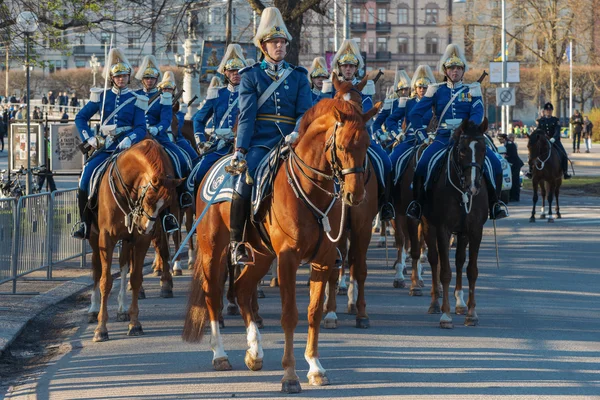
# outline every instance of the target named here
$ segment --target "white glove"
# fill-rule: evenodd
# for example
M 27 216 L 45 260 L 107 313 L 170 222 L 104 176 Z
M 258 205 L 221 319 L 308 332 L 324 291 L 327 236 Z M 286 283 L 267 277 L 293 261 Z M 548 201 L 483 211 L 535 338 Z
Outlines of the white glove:
M 132 140 L 128 137 L 126 137 L 118 144 L 117 149 L 119 150 L 123 150 L 128 149 L 132 144 Z
M 550 141 L 552 144 L 555 142 L 555 138 L 551 138 Z
M 245 160 L 245 154 L 238 150 L 237 149 L 234 153 L 230 163 L 232 166 L 236 165 L 241 162 Z
M 91 136 L 93 137 L 88 138 L 86 142 L 95 149 L 98 147 L 98 142 L 96 137 L 95 136 Z
M 152 126 L 148 128 L 148 132 L 153 136 L 156 136 L 158 133 L 158 128 L 154 126 Z
M 299 134 L 299 133 L 295 131 L 291 133 L 287 135 L 286 135 L 284 140 L 285 144 L 291 144 L 295 143 L 298 138 Z
M 432 142 L 435 140 L 436 136 L 436 134 L 434 133 L 428 133 L 428 139 L 431 143 Z
M 385 141 L 389 140 L 389 135 L 381 130 L 377 130 L 375 134 L 376 138 L 381 142 L 385 142 Z

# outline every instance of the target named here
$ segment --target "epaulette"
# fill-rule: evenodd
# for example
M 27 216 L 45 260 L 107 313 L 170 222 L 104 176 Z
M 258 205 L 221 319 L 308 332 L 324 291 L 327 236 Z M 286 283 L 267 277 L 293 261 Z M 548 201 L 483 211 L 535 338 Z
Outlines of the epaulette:
M 439 83 L 434 83 L 436 84 L 430 84 L 425 94 L 425 97 L 433 97 L 433 96 L 437 91 L 438 90 L 440 85 Z
M 135 93 L 136 92 L 130 92 L 136 97 L 135 106 L 145 111 L 149 110 L 148 109 L 148 106 L 149 98 L 143 95 Z
M 408 99 L 407 97 L 400 97 L 398 101 L 398 106 L 399 108 L 403 108 L 406 107 L 406 106 Z
M 482 95 L 481 86 L 479 82 L 477 82 L 469 84 L 469 93 L 470 93 L 472 97 L 482 97 Z
M 323 87 L 322 85 L 321 93 L 327 94 L 332 93 L 333 89 L 333 84 L 331 80 L 332 79 L 325 79 L 323 82 Z
M 160 96 L 160 103 L 161 105 L 172 106 L 172 103 L 173 97 L 172 93 L 167 92 L 163 92 Z
M 391 109 L 395 99 L 385 99 L 384 102 L 382 109 L 383 110 L 389 110 Z
M 239 70 L 238 72 L 240 75 L 250 70 L 251 69 L 260 65 L 258 62 L 250 66 L 245 67 Z
M 368 80 L 362 91 L 362 94 L 365 95 L 375 95 L 376 91 L 375 85 L 374 81 L 370 80 Z
M 103 93 L 104 93 L 104 89 L 102 88 L 92 87 L 90 90 L 90 102 L 96 103 L 100 102 L 102 92 Z
M 218 87 L 214 87 L 212 88 L 208 88 L 207 93 L 205 100 L 210 100 L 214 99 L 218 97 L 219 88 Z

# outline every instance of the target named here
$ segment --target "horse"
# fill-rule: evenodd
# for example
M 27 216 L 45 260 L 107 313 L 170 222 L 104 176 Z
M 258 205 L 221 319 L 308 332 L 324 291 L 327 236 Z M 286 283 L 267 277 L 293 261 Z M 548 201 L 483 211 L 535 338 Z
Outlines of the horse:
M 467 268 L 467 275 L 469 283 L 469 293 L 466 312 L 465 325 L 474 326 L 478 324 L 478 317 L 475 308 L 475 287 L 478 274 L 477 262 L 483 231 L 483 227 L 488 217 L 488 196 L 486 184 L 482 184 L 486 146 L 484 134 L 487 129 L 487 118 L 480 125 L 465 119 L 453 134 L 453 143 L 441 164 L 439 178 L 432 183 L 432 188 L 428 191 L 423 209 L 422 226 L 428 249 L 428 257 L 432 272 L 431 303 L 428 313 L 440 313 L 438 281 L 442 281 L 443 301 L 441 310 L 440 327 L 448 329 L 453 328 L 448 297 L 448 290 L 452 274 L 449 262 L 449 249 L 451 233 L 457 233 L 456 260 L 457 280 L 454 294 L 456 299 L 456 313 L 461 314 L 465 312 L 462 288 L 462 270 L 466 257 L 466 247 L 469 246 L 469 262 Z M 420 250 L 417 246 L 410 246 L 414 273 Z M 439 262 L 439 274 L 435 272 Z
M 263 352 L 260 333 L 254 318 L 252 303 L 258 281 L 266 274 L 273 259 L 277 257 L 280 293 L 282 304 L 281 323 L 285 334 L 282 392 L 296 393 L 301 391 L 294 354 L 294 331 L 298 321 L 296 298 L 296 276 L 298 267 L 304 259 L 311 262 L 310 303 L 308 309 L 309 330 L 305 356 L 310 368 L 307 376 L 311 385 L 327 385 L 329 381 L 318 355 L 318 334 L 323 311 L 324 288 L 331 275 L 337 255 L 336 245 L 331 240 L 340 233 L 345 206 L 359 205 L 365 198 L 365 177 L 364 168 L 370 138 L 364 125 L 375 113 L 358 114 L 349 103 L 335 99 L 323 99 L 303 115 L 297 141 L 290 147 L 288 158 L 279 165 L 273 181 L 272 193 L 264 200 L 261 220 L 247 226 L 247 243 L 254 251 L 254 265 L 245 267 L 235 281 L 234 290 L 246 328 L 248 348 L 245 358 L 246 366 L 252 370 L 261 370 L 263 362 Z M 198 342 L 202 339 L 206 323 L 210 320 L 212 336 L 213 366 L 216 370 L 230 370 L 231 365 L 224 349 L 218 321 L 222 297 L 220 281 L 226 263 L 232 271 L 229 253 L 229 203 L 212 204 L 198 226 L 197 249 L 198 253 L 182 337 L 188 342 Z M 257 229 L 258 224 L 268 233 L 274 254 L 269 251 Z M 202 210 L 207 206 L 198 195 L 197 210 Z M 336 88 L 352 84 L 333 81 Z M 340 184 L 339 192 L 335 194 L 334 180 Z M 324 227 L 327 231 L 330 241 L 323 238 Z
M 99 186 L 89 242 L 92 248 L 92 264 L 94 284 L 91 306 L 88 313 L 90 322 L 99 321 L 93 337 L 93 342 L 103 342 L 109 339 L 106 325 L 108 318 L 107 302 L 112 286 L 111 266 L 114 247 L 120 241 L 125 244 L 123 252 L 129 259 L 131 267 L 131 276 L 132 298 L 128 313 L 124 309 L 124 284 L 119 295 L 119 320 L 130 320 L 128 332 L 129 337 L 144 334 L 139 319 L 138 296 L 143 279 L 142 272 L 143 262 L 151 240 L 160 224 L 155 224 L 159 214 L 170 202 L 174 195 L 176 187 L 183 181 L 172 178 L 174 174 L 167 156 L 158 143 L 151 139 L 146 139 L 119 154 L 109 163 Z M 172 289 L 172 278 L 167 268 L 161 279 L 161 289 L 166 290 Z M 121 268 L 121 276 L 125 277 L 128 271 L 126 262 Z
M 535 216 L 538 197 L 538 185 L 540 185 L 542 197 L 541 219 L 546 218 L 545 209 L 546 193 L 548 202 L 548 223 L 554 222 L 552 211 L 552 206 L 553 196 L 556 196 L 556 217 L 560 219 L 561 217 L 559 202 L 559 194 L 563 176 L 561 165 L 560 155 L 556 149 L 553 149 L 552 145 L 542 130 L 536 129 L 534 132 L 528 135 L 528 145 L 529 157 L 532 168 L 533 203 L 532 213 L 529 222 L 533 224 L 536 220 Z

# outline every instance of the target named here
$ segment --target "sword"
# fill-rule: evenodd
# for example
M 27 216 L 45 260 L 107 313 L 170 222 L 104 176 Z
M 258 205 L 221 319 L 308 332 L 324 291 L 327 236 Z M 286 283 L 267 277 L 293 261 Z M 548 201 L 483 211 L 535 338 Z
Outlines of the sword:
M 193 225 L 191 229 L 187 234 L 183 241 L 181 243 L 180 247 L 175 254 L 171 260 L 171 263 L 178 258 L 178 257 L 182 252 L 187 243 L 193 235 L 199 223 L 203 218 L 206 214 L 210 207 L 214 202 L 216 198 L 221 191 L 225 185 L 231 179 L 232 175 L 228 174 L 227 175 L 221 184 L 219 185 L 214 194 L 206 205 L 205 208 L 201 214 L 196 220 Z

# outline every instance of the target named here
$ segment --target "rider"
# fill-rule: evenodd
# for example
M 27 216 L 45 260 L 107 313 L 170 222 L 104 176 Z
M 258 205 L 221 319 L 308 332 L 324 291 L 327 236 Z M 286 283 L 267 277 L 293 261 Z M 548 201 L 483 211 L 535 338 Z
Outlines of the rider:
M 230 215 L 231 255 L 233 264 L 244 264 L 249 261 L 243 241 L 244 228 L 250 212 L 251 186 L 256 168 L 268 151 L 276 146 L 287 136 L 292 140 L 297 134 L 302 115 L 312 106 L 310 87 L 306 77 L 308 71 L 302 67 L 292 65 L 284 61 L 288 46 L 292 38 L 287 29 L 279 10 L 274 7 L 267 7 L 263 11 L 257 32 L 253 40 L 264 56 L 263 61 L 240 71 L 241 78 L 239 104 L 239 117 L 235 151 L 231 163 L 231 169 L 240 174 L 235 184 Z
M 355 41 L 346 39 L 341 45 L 338 51 L 335 55 L 332 61 L 333 68 L 340 80 L 344 80 L 355 85 L 359 82 L 357 75 L 364 67 L 364 62 Z M 380 217 L 382 221 L 388 221 L 393 219 L 395 215 L 394 208 L 390 202 L 391 182 L 391 163 L 388 154 L 376 140 L 372 138 L 370 148 L 373 151 L 378 155 L 382 162 L 383 181 L 378 178 L 379 189 L 378 193 L 383 194 L 379 199 Z M 372 97 L 375 93 L 375 85 L 373 81 L 369 80 L 361 93 L 362 99 L 362 112 L 365 113 L 373 107 L 373 102 Z M 323 97 L 334 97 L 334 91 L 330 80 L 324 82 L 323 89 Z
M 421 219 L 421 206 L 424 202 L 425 188 L 431 172 L 448 148 L 453 130 L 459 126 L 465 118 L 478 124 L 482 123 L 484 116 L 484 108 L 480 84 L 476 83 L 468 85 L 462 83 L 463 76 L 468 67 L 466 61 L 460 48 L 455 44 L 449 44 L 439 64 L 439 72 L 445 76 L 446 82 L 430 85 L 424 97 L 414 107 L 409 115 L 410 129 L 415 131 L 420 140 L 425 139 L 424 117 L 428 110 L 434 109 L 438 124 L 435 134 L 435 140 L 426 148 L 418 162 L 415 172 L 413 184 L 413 200 L 407 209 L 407 215 L 412 218 Z M 502 182 L 502 170 L 500 162 L 491 149 L 486 148 L 484 175 L 488 190 L 488 198 L 490 209 L 490 219 L 500 219 L 508 216 L 505 205 L 498 200 Z
M 560 134 L 561 128 L 559 120 L 557 117 L 552 116 L 553 112 L 553 105 L 548 101 L 543 108 L 543 116 L 537 120 L 538 128 L 544 132 L 549 140 L 558 151 L 561 161 L 561 165 L 563 172 L 563 179 L 569 179 L 572 177 L 568 172 L 568 162 L 569 160 L 566 152 L 562 144 Z M 533 174 L 531 174 L 533 159 L 528 161 L 529 165 L 529 170 L 526 174 L 527 178 L 531 179 Z
M 321 96 L 321 91 L 323 87 L 323 83 L 329 76 L 327 69 L 327 65 L 324 57 L 315 57 L 310 68 L 308 77 L 311 84 L 312 98 L 312 104 L 314 105 L 320 100 Z
M 396 90 L 385 99 L 384 104 L 377 116 L 372 127 L 373 132 L 377 132 L 377 134 L 381 135 L 380 129 L 384 131 L 386 119 L 400 107 L 404 106 L 402 101 L 400 99 L 404 98 L 405 100 L 410 94 L 410 78 L 405 70 L 398 70 L 396 74 Z
M 401 140 L 401 143 L 395 146 L 390 156 L 393 167 L 400 158 L 407 159 L 402 156 L 407 152 L 415 148 L 415 145 L 420 144 L 423 140 L 418 140 L 413 130 L 410 129 L 409 116 L 412 110 L 424 96 L 427 90 L 429 85 L 436 83 L 433 73 L 428 65 L 420 65 L 416 70 L 411 81 L 410 85 L 413 91 L 413 95 L 410 99 L 402 98 L 399 99 L 399 107 L 386 119 L 385 124 L 388 133 L 393 140 Z M 428 125 L 432 115 L 432 109 L 428 108 L 423 116 L 422 122 L 424 127 Z M 402 124 L 406 120 L 406 136 L 402 131 Z M 401 176 L 396 176 L 396 182 Z
M 232 130 L 235 124 L 239 111 L 238 102 L 240 77 L 239 71 L 246 66 L 243 56 L 242 49 L 239 44 L 230 44 L 218 68 L 218 72 L 224 75 L 227 86 L 219 88 L 211 88 L 208 92 L 205 101 L 193 118 L 195 136 L 201 156 L 201 160 L 191 173 L 186 182 L 188 190 L 193 192 L 196 186 L 201 183 L 205 175 L 215 162 L 225 155 L 232 153 L 234 135 Z M 205 135 L 207 122 L 212 118 L 215 127 L 209 141 Z
M 183 178 L 187 177 L 191 169 L 192 161 L 186 152 L 175 144 L 174 137 L 171 131 L 171 125 L 173 116 L 172 107 L 173 92 L 176 85 L 173 74 L 168 74 L 160 85 L 167 90 L 158 90 L 157 86 L 160 75 L 156 60 L 152 54 L 144 57 L 141 65 L 136 75 L 136 79 L 141 80 L 143 87 L 137 93 L 146 95 L 150 100 L 146 116 L 147 130 L 165 149 L 171 160 L 178 178 Z M 193 201 L 192 195 L 186 191 L 182 184 L 178 187 L 180 206 L 183 208 L 189 207 Z
M 104 78 L 108 77 L 111 84 L 111 90 L 96 88 L 91 88 L 90 101 L 76 114 L 75 123 L 83 142 L 96 150 L 83 167 L 79 183 L 78 200 L 81 221 L 73 229 L 72 236 L 77 239 L 89 239 L 92 214 L 88 206 L 88 197 L 92 195 L 89 187 L 91 178 L 96 168 L 112 155 L 128 148 L 132 145 L 142 140 L 146 134 L 144 114 L 148 106 L 148 98 L 134 93 L 127 87 L 129 83 L 132 69 L 122 50 L 118 48 L 112 48 L 109 53 L 106 65 L 110 66 L 103 71 Z M 102 118 L 98 133 L 90 128 L 89 122 L 96 113 L 100 113 Z

